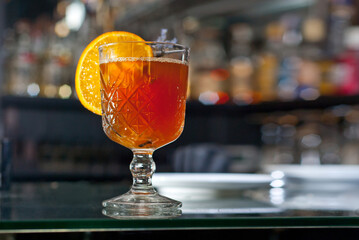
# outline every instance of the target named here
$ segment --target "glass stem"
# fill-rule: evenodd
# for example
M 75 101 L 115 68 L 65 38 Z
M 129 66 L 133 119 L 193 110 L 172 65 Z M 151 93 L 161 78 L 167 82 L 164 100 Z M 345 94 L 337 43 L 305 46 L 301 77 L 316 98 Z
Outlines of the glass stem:
M 130 165 L 130 170 L 132 174 L 133 178 L 133 184 L 131 189 L 132 193 L 137 194 L 153 194 L 157 192 L 152 185 L 152 176 L 155 171 L 156 167 L 152 157 L 153 151 L 133 150 L 133 159 Z

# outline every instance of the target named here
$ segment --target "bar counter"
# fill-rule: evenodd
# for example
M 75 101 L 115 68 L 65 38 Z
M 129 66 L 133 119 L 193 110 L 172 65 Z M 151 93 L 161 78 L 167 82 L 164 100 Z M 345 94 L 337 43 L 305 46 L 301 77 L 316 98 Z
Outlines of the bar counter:
M 10 190 L 1 190 L 0 207 L 0 233 L 88 232 L 127 231 L 151 231 L 184 230 L 188 231 L 246 229 L 312 229 L 355 228 L 359 227 L 359 188 L 355 181 L 327 188 L 323 185 L 321 190 L 316 189 L 314 184 L 308 185 L 301 183 L 281 185 L 272 181 L 268 185 L 262 184 L 257 187 L 237 188 L 224 191 L 205 189 L 195 191 L 188 189 L 179 189 L 172 191 L 183 202 L 182 215 L 178 217 L 166 219 L 155 219 L 147 218 L 133 219 L 127 218 L 117 219 L 103 215 L 101 201 L 128 191 L 129 182 L 98 182 L 78 181 L 76 182 L 25 182 L 12 183 Z M 168 189 L 166 194 L 172 195 Z

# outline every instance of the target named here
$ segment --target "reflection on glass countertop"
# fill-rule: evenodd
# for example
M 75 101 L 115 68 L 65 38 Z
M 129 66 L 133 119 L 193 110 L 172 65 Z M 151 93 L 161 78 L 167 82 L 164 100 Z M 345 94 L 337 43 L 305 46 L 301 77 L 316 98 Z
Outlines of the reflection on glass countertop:
M 332 181 L 318 183 L 314 181 L 300 181 L 287 178 L 284 171 L 270 169 L 266 174 L 178 174 L 156 173 L 153 182 L 159 192 L 183 202 L 182 215 L 176 218 L 162 220 L 140 219 L 135 221 L 126 219 L 118 220 L 103 215 L 101 202 L 109 197 L 123 193 L 128 190 L 130 183 L 126 182 L 33 182 L 13 183 L 10 190 L 1 190 L 0 195 L 0 231 L 19 231 L 30 230 L 35 231 L 67 229 L 77 230 L 82 229 L 112 230 L 117 229 L 149 229 L 153 228 L 170 229 L 193 229 L 265 227 L 359 226 L 359 185 L 351 182 L 341 183 L 342 188 L 330 188 Z M 184 184 L 177 183 L 173 176 Z

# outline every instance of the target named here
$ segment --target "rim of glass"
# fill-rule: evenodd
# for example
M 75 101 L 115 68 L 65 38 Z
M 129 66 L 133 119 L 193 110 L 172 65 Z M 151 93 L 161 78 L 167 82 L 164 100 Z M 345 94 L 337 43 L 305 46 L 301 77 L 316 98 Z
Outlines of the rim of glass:
M 116 41 L 118 42 L 113 42 L 100 45 L 98 48 L 100 50 L 104 48 L 105 47 L 113 46 L 118 45 L 124 43 L 137 43 L 154 44 L 158 44 L 169 45 L 174 47 L 178 47 L 184 49 L 189 50 L 190 48 L 184 45 L 175 43 L 159 41 Z

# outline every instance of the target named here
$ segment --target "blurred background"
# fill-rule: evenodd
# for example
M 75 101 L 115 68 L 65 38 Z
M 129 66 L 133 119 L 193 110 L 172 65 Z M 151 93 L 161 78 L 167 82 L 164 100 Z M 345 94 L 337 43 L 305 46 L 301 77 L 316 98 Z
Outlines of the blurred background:
M 80 105 L 74 89 L 74 77 L 78 58 L 88 43 L 102 33 L 115 30 L 129 31 L 137 34 L 147 40 L 156 40 L 160 35 L 162 29 L 168 29 L 167 38 L 191 47 L 190 70 L 190 82 L 185 129 L 181 137 L 175 142 L 156 151 L 154 155 L 158 172 L 259 172 L 264 165 L 281 164 L 313 165 L 330 164 L 359 164 L 359 0 L 140 0 L 5 0 L 0 2 L 0 38 L 1 138 L 9 140 L 3 143 L 3 149 L 10 148 L 9 154 L 3 154 L 2 159 L 11 159 L 12 177 L 16 180 L 28 180 L 91 179 L 98 180 L 119 179 L 129 175 L 128 166 L 132 157 L 131 151 L 110 141 L 103 132 L 100 117 L 89 112 Z

